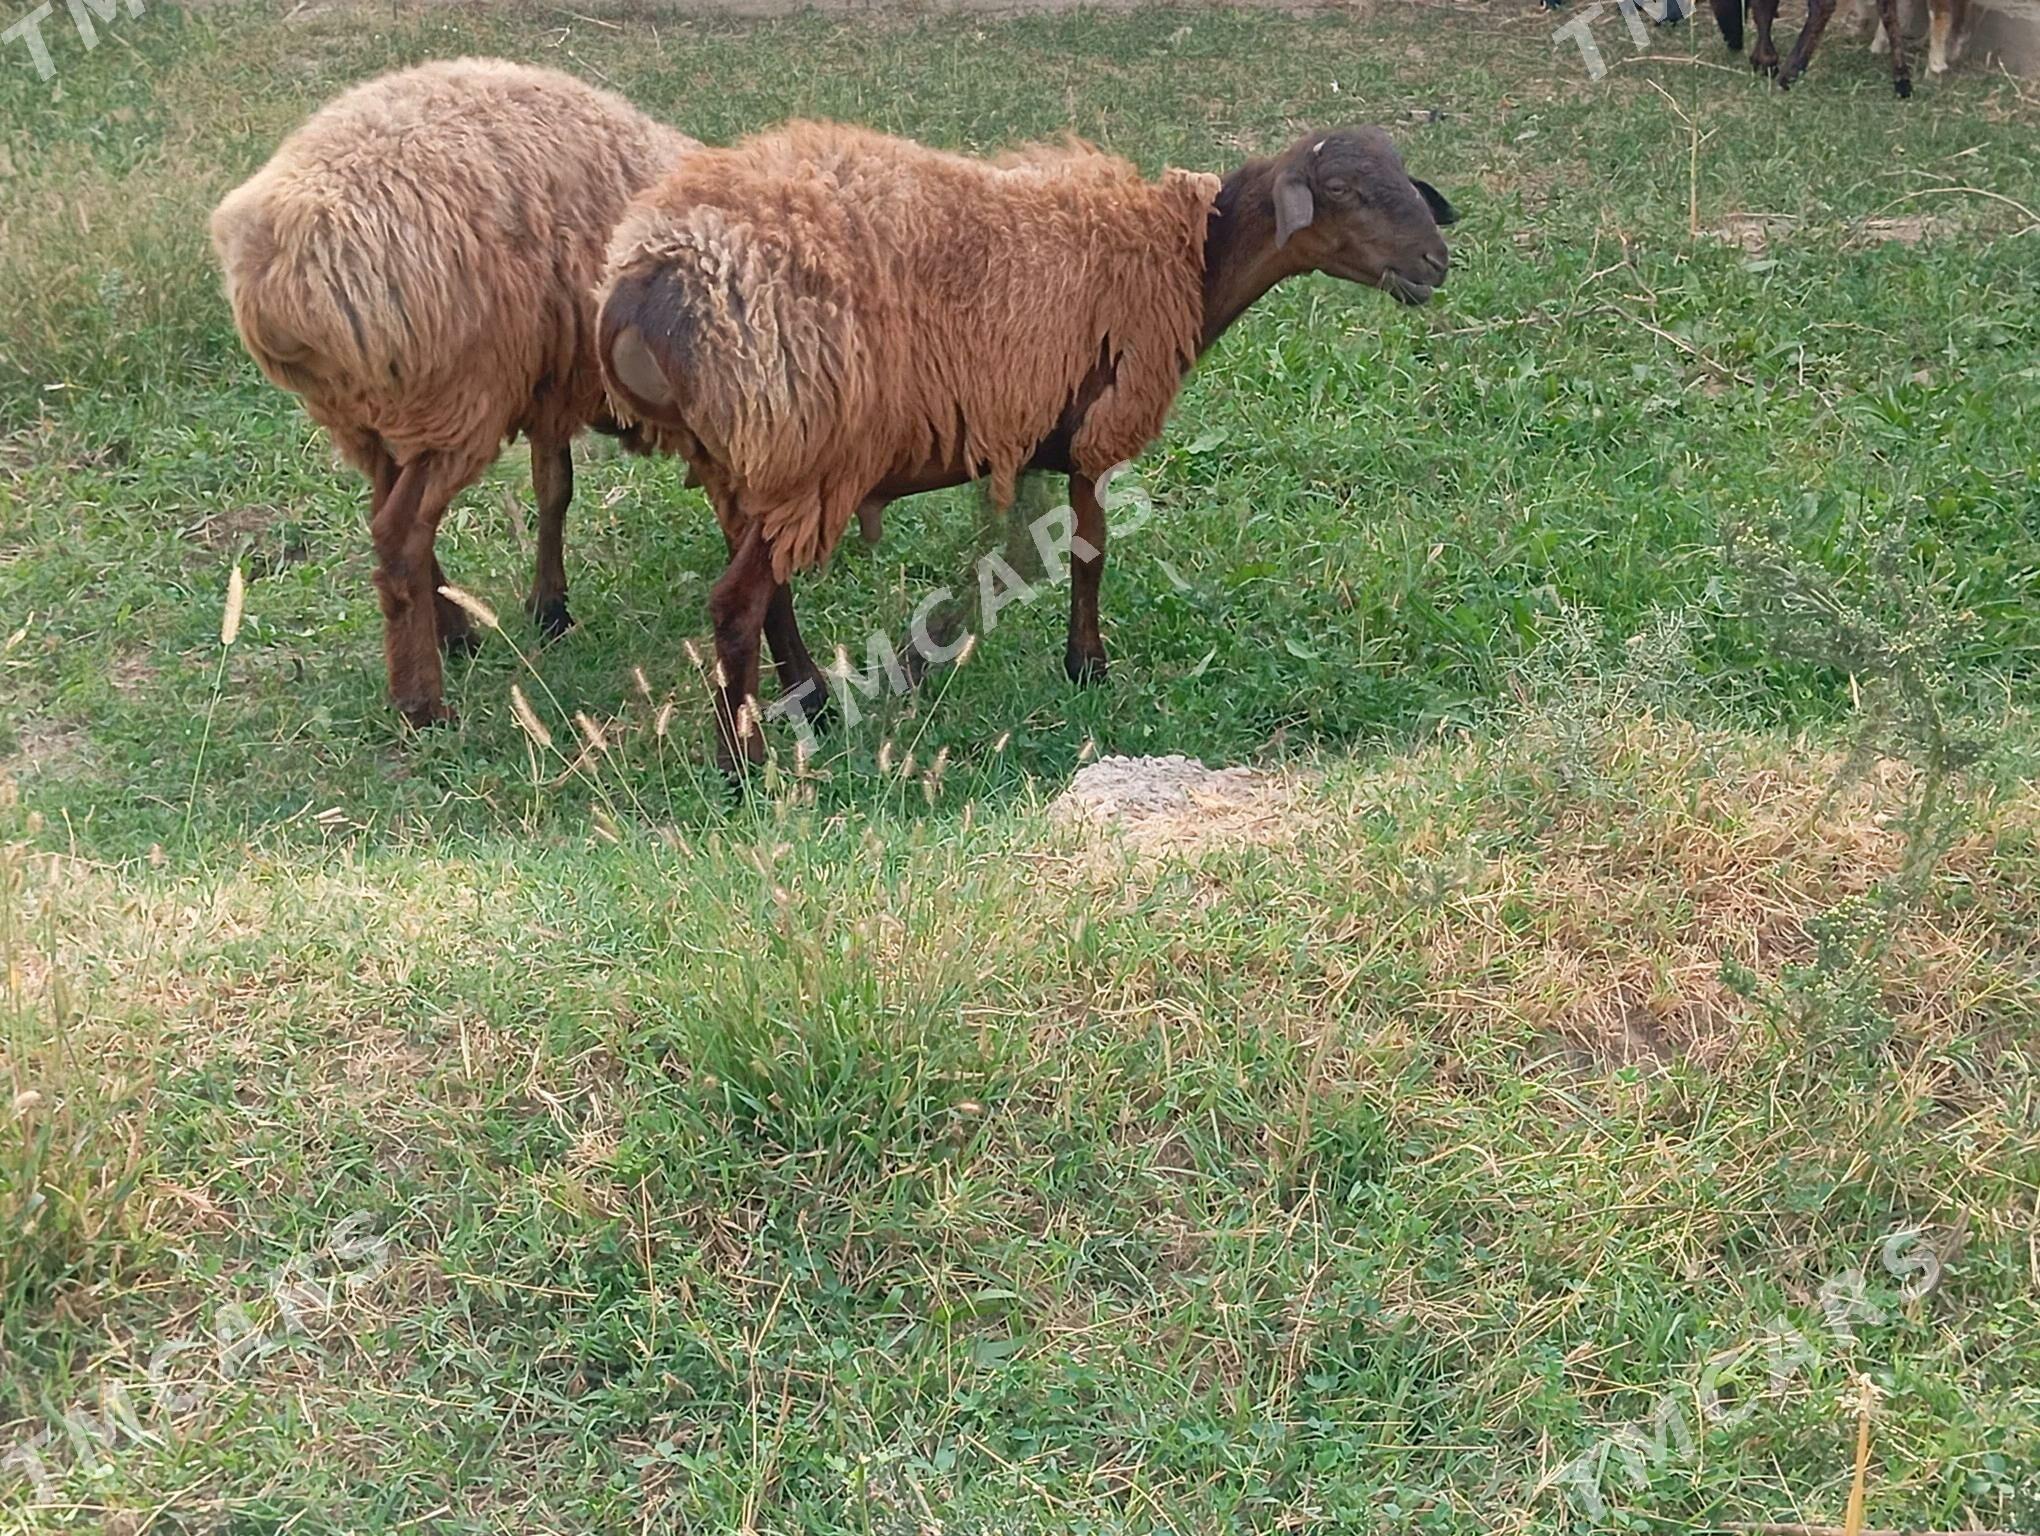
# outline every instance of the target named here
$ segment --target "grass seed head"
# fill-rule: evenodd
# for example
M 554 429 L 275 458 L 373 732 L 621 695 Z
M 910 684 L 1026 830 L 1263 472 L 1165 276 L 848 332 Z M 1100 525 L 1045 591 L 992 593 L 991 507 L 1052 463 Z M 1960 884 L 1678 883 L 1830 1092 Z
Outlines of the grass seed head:
M 520 726 L 531 740 L 539 746 L 549 750 L 554 747 L 554 740 L 550 732 L 534 711 L 519 685 L 513 683 L 510 690 L 513 712 Z
M 477 622 L 492 631 L 500 630 L 500 623 L 493 609 L 479 598 L 454 585 L 446 584 L 438 588 L 439 594 L 456 605 Z
M 223 647 L 231 646 L 236 640 L 243 615 L 245 599 L 245 582 L 240 564 L 236 562 L 230 572 L 221 625 L 220 636 Z

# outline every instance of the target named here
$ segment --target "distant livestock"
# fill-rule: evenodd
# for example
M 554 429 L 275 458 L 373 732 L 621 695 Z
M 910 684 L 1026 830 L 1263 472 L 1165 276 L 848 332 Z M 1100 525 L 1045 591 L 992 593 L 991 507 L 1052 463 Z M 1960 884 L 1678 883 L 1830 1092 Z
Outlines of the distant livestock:
M 594 286 L 611 231 L 627 203 L 699 144 L 652 121 L 619 97 L 559 73 L 486 59 L 456 59 L 398 72 L 352 88 L 309 118 L 258 173 L 222 201 L 210 224 L 237 327 L 248 350 L 271 381 L 301 396 L 308 412 L 371 483 L 370 521 L 392 699 L 419 726 L 445 718 L 440 650 L 472 642 L 467 614 L 438 594 L 445 579 L 434 554 L 436 529 L 449 504 L 520 431 L 530 438 L 539 540 L 528 610 L 550 636 L 569 627 L 561 529 L 572 494 L 571 439 L 585 427 L 624 432 L 608 415 L 594 347 Z
M 1969 40 L 1972 17 L 1970 0 L 1926 0 L 1929 19 L 1929 73 L 1939 77 L 1961 58 Z M 1891 36 L 1883 26 L 1874 0 L 1854 0 L 1852 23 L 1859 35 L 1875 29 L 1870 48 L 1872 53 L 1887 53 L 1892 45 Z M 1899 6 L 1901 23 L 1918 14 L 1918 4 Z
M 1803 74 L 1829 23 L 1844 0 L 1808 0 L 1807 18 L 1790 54 L 1781 66 L 1771 33 L 1779 9 L 1778 0 L 1712 0 L 1717 24 L 1730 51 L 1743 50 L 1745 7 L 1755 22 L 1756 39 L 1749 56 L 1753 70 L 1773 76 L 1780 88 L 1788 88 Z M 1960 54 L 1967 39 L 1969 0 L 1930 0 L 1930 73 L 1941 75 Z M 1875 0 L 1879 21 L 1878 37 L 1872 51 L 1889 48 L 1894 92 L 1898 98 L 1909 98 L 1912 87 L 1900 0 Z
M 1388 135 L 1374 127 L 1307 135 L 1275 158 L 1251 160 L 1224 178 L 1175 169 L 1149 183 L 1126 161 L 1075 145 L 980 161 L 845 126 L 800 122 L 724 150 L 702 150 L 631 205 L 612 241 L 602 292 L 598 349 L 619 413 L 671 435 L 713 502 L 733 555 L 708 601 L 717 649 L 722 762 L 731 771 L 764 755 L 756 701 L 761 627 L 772 633 L 784 690 L 819 706 L 826 696 L 819 673 L 790 664 L 775 628 L 792 625 L 790 575 L 827 557 L 854 517 L 871 529 L 888 500 L 985 477 L 1001 506 L 1024 470 L 1067 473 L 1074 519 L 1066 672 L 1079 683 L 1105 674 L 1097 604 L 1107 530 L 1096 482 L 1158 436 L 1187 370 L 1238 316 L 1278 281 L 1315 270 L 1383 289 L 1406 304 L 1423 304 L 1446 276 L 1449 252 L 1438 230 L 1457 216 L 1442 194 L 1408 175 Z

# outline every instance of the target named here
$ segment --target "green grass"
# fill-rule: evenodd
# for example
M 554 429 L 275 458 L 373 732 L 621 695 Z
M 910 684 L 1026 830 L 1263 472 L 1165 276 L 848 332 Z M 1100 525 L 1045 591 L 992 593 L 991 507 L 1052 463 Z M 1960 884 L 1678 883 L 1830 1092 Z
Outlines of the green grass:
M 1837 37 L 1789 98 L 1728 70 L 1708 28 L 1659 31 L 1645 63 L 1603 22 L 1612 75 L 1592 83 L 1544 14 L 1502 6 L 1304 19 L 1229 13 L 736 23 L 530 9 L 145 10 L 89 55 L 55 17 L 56 89 L 0 54 L 0 946 L 0 1459 L 47 1430 L 48 1489 L 0 1462 L 0 1530 L 897 1532 L 1699 1530 L 1752 1519 L 1839 1523 L 1851 1480 L 1857 1375 L 1875 1380 L 1870 1523 L 2040 1531 L 2040 798 L 2040 497 L 2040 92 L 1972 68 L 1894 104 L 1882 62 Z M 567 536 L 578 630 L 542 653 L 521 617 L 530 491 L 516 452 L 448 519 L 443 561 L 506 625 L 447 678 L 458 728 L 412 737 L 386 709 L 360 488 L 237 348 L 204 243 L 205 212 L 315 103 L 363 73 L 462 51 L 573 67 L 711 141 L 796 113 L 842 116 L 968 148 L 1073 130 L 1143 162 L 1219 168 L 1312 126 L 1372 119 L 1461 207 L 1451 283 L 1421 312 L 1317 278 L 1273 294 L 1206 360 L 1140 472 L 1157 515 L 1112 551 L 1104 604 L 1111 682 L 1079 694 L 1061 681 L 1060 595 L 1011 612 L 970 658 L 733 809 L 708 768 L 708 699 L 690 661 L 721 540 L 674 466 L 589 450 Z M 1286 786 L 1286 817 L 1140 860 L 1052 822 L 1043 805 L 1093 750 L 1261 763 Z M 979 512 L 961 493 L 907 503 L 799 592 L 817 648 L 900 628 L 922 594 L 968 569 Z M 1559 1474 L 1669 1401 L 1690 1419 L 1723 1401 L 1696 1446 L 1607 1463 L 1594 1515 Z M 125 1383 L 150 1440 L 81 1450 L 62 1420 Z M 1822 1284 L 1860 1270 L 1868 1295 L 1845 1334 L 1822 1312 Z M 246 622 L 223 654 L 219 610 L 233 563 L 248 575 Z M 516 683 L 557 743 L 536 751 L 511 710 Z M 570 768 L 580 711 L 607 742 Z M 1929 783 L 1946 815 L 1907 845 Z

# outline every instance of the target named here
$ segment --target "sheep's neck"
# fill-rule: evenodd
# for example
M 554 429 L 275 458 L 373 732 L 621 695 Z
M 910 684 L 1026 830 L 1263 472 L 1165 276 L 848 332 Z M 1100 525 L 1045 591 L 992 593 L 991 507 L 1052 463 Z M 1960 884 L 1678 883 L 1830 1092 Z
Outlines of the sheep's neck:
M 1209 218 L 1204 251 L 1204 322 L 1199 352 L 1207 351 L 1234 321 L 1274 285 L 1302 269 L 1275 245 L 1273 184 L 1276 172 L 1273 160 L 1248 161 L 1224 179 Z

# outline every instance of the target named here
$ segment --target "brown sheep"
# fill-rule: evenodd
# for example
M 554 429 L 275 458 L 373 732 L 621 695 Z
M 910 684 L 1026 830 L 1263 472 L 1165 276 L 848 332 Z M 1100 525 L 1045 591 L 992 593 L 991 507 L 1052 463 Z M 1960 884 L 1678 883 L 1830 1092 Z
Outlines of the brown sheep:
M 212 214 L 212 234 L 240 337 L 267 377 L 294 393 L 371 484 L 370 511 L 391 698 L 416 725 L 446 718 L 439 650 L 473 643 L 467 614 L 445 598 L 433 542 L 446 507 L 520 431 L 529 438 L 539 515 L 538 550 L 528 609 L 549 636 L 569 627 L 561 527 L 572 493 L 571 440 L 586 426 L 614 432 L 595 355 L 593 288 L 611 230 L 630 199 L 700 145 L 650 120 L 621 98 L 560 73 L 489 59 L 455 59 L 398 72 L 355 86 L 316 113 Z
M 723 686 L 719 706 L 724 767 L 763 757 L 755 700 L 760 622 L 784 605 L 791 573 L 828 556 L 853 516 L 872 529 L 886 500 L 988 476 L 995 502 L 1008 503 L 1015 474 L 1032 469 L 1067 473 L 1076 524 L 1066 671 L 1075 682 L 1101 678 L 1107 666 L 1096 614 L 1106 529 L 1096 483 L 1158 435 L 1189 367 L 1248 306 L 1284 277 L 1319 270 L 1422 304 L 1445 277 L 1449 257 L 1438 228 L 1456 217 L 1440 193 L 1408 176 L 1387 134 L 1372 127 L 1309 135 L 1275 158 L 1251 160 L 1224 178 L 1177 170 L 1149 183 L 1126 161 L 1074 147 L 981 161 L 838 125 L 796 124 L 725 150 L 702 151 L 634 203 L 614 234 L 603 288 L 598 349 L 619 413 L 673 434 L 714 503 L 734 556 L 709 598 Z

